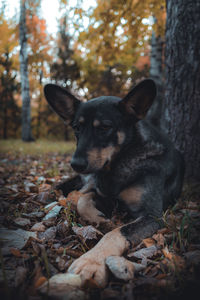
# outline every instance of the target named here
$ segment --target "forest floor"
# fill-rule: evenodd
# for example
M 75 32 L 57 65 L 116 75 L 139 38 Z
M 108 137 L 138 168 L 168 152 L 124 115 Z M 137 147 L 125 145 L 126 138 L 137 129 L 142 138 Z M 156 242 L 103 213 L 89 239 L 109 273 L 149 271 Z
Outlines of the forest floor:
M 136 300 L 151 299 L 199 299 L 200 289 L 200 186 L 194 184 L 189 186 L 185 185 L 181 196 L 176 205 L 165 212 L 163 216 L 165 227 L 132 249 L 125 255 L 128 260 L 141 265 L 141 270 L 135 274 L 133 278 L 127 281 L 117 278 L 117 274 L 110 272 L 108 285 L 103 289 L 99 288 L 94 282 L 90 281 L 84 287 L 80 287 L 78 278 L 67 278 L 67 282 L 56 274 L 65 273 L 74 260 L 93 247 L 106 232 L 107 228 L 97 228 L 84 222 L 78 215 L 76 211 L 76 203 L 79 196 L 77 191 L 73 192 L 66 198 L 58 191 L 54 189 L 55 184 L 74 175 L 69 163 L 74 147 L 73 143 L 39 141 L 27 144 L 15 140 L 1 143 L 0 150 L 0 241 L 1 245 L 0 258 L 1 267 L 0 274 L 0 291 L 1 299 L 27 299 L 31 300 L 52 299 L 93 299 L 97 300 L 114 299 Z M 122 221 L 118 215 L 113 216 L 113 222 L 117 225 Z

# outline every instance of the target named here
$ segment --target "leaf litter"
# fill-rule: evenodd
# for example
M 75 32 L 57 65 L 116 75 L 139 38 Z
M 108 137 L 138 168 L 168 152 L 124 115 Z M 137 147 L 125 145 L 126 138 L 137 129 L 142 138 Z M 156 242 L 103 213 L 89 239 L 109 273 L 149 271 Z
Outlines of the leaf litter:
M 61 192 L 54 189 L 55 184 L 74 175 L 69 165 L 69 156 L 54 154 L 49 154 L 45 156 L 15 155 L 8 154 L 0 155 L 0 173 L 1 177 L 0 184 L 0 199 L 1 203 L 0 212 L 0 231 L 1 255 L 0 288 L 2 299 L 45 299 L 53 297 L 57 299 L 107 299 L 160 299 L 164 291 L 166 299 L 177 295 L 183 298 L 190 291 L 189 299 L 192 299 L 192 289 L 195 293 L 199 288 L 198 280 L 200 275 L 200 237 L 199 233 L 200 225 L 199 217 L 200 213 L 200 196 L 197 189 L 186 186 L 182 196 L 174 207 L 167 210 L 163 215 L 164 227 L 151 237 L 144 239 L 141 244 L 131 249 L 122 257 L 111 256 L 107 258 L 106 263 L 110 271 L 109 282 L 105 289 L 99 289 L 92 280 L 83 289 L 79 276 L 65 273 L 72 262 L 93 247 L 110 228 L 97 228 L 84 222 L 77 213 L 76 205 L 81 193 L 75 190 L 65 198 Z M 123 225 L 123 217 L 116 213 L 112 218 L 113 225 L 118 226 Z

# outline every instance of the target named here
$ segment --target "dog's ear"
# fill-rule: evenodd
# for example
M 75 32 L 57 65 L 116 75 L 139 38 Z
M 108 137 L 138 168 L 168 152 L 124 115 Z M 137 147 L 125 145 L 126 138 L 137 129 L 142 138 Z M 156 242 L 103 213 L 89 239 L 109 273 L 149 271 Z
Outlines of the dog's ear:
M 130 91 L 119 103 L 121 109 L 130 115 L 134 116 L 139 120 L 144 118 L 148 110 L 152 104 L 154 99 L 156 95 L 156 86 L 153 80 L 149 79 L 147 79 L 141 82 Z
M 72 121 L 74 117 L 76 111 L 81 102 L 76 97 L 71 94 L 65 89 L 57 85 L 53 84 L 47 84 L 44 88 L 44 93 L 47 100 L 49 104 L 58 115 L 64 120 L 66 124 L 71 124 Z

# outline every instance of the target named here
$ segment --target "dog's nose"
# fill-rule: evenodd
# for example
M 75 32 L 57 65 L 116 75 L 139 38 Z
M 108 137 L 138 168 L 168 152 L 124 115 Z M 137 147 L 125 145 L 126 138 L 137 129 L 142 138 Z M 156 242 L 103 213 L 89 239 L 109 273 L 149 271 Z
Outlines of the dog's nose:
M 86 170 L 87 166 L 87 161 L 85 159 L 81 158 L 75 158 L 73 157 L 71 161 L 71 165 L 73 169 L 77 172 L 84 172 L 82 171 Z

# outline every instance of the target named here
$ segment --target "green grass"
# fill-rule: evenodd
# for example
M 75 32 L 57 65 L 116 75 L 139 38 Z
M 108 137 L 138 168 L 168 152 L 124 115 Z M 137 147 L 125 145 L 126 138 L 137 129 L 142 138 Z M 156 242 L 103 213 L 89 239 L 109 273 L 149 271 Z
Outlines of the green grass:
M 41 140 L 38 140 L 34 142 L 27 143 L 22 141 L 18 139 L 11 139 L 7 140 L 0 140 L 0 153 L 6 153 L 8 154 L 17 153 L 35 155 L 52 153 L 65 154 L 70 154 L 74 151 L 75 147 L 75 143 L 71 141 L 67 142 L 63 141 Z

